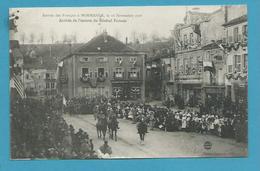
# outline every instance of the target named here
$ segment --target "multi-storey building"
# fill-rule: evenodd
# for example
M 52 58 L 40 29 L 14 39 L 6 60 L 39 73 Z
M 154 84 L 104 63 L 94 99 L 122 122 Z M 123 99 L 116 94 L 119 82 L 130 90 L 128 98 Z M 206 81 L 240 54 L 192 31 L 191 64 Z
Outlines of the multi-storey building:
M 177 24 L 173 32 L 175 40 L 175 53 L 174 64 L 171 69 L 174 73 L 174 93 L 181 96 L 186 104 L 190 103 L 197 104 L 201 102 L 205 105 L 210 100 L 215 104 L 226 96 L 231 98 L 233 102 L 238 101 L 242 97 L 246 97 L 247 77 L 247 19 L 246 15 L 247 13 L 246 6 L 223 6 L 218 10 L 208 14 L 194 15 L 188 11 L 183 24 Z
M 123 100 L 138 100 L 136 99 L 144 100 L 145 94 L 145 84 L 144 80 L 145 76 L 144 69 L 144 60 L 145 54 L 135 50 L 104 32 L 104 33 L 95 37 L 85 44 L 80 47 L 70 54 L 61 60 L 62 65 L 61 78 L 65 78 L 60 87 L 64 95 L 69 98 L 86 96 L 87 97 L 92 97 L 101 95 L 109 97 L 113 96 Z
M 209 18 L 200 24 L 201 36 L 201 41 L 203 52 L 203 75 L 202 94 L 201 98 L 203 104 L 207 103 L 208 108 L 212 105 L 222 105 L 217 103 L 222 102 L 225 95 L 225 72 L 226 64 L 225 66 L 226 61 L 225 52 L 223 48 L 219 45 L 225 41 L 225 33 L 224 29 L 222 25 L 226 22 L 226 9 L 227 8 L 223 7 L 218 10 L 210 14 Z
M 57 65 L 55 59 L 48 57 L 44 56 L 46 57 L 38 57 L 29 62 L 25 62 L 24 67 L 24 72 L 22 78 L 23 83 L 25 88 L 25 91 L 28 97 L 40 99 L 44 100 L 45 98 L 54 96 L 57 94 L 56 83 L 56 69 Z M 24 55 L 26 59 L 26 55 L 24 54 Z
M 203 82 L 203 59 L 204 51 L 201 44 L 201 35 L 200 24 L 206 20 L 208 20 L 209 14 L 201 13 L 197 13 L 187 12 L 185 19 L 184 18 L 185 23 L 176 25 L 174 31 L 173 30 L 175 41 L 174 48 L 175 46 L 175 60 L 173 68 L 174 76 L 175 79 L 174 84 L 174 93 L 180 95 L 183 99 L 186 104 L 191 103 L 196 103 L 200 101 L 201 97 L 201 89 Z
M 225 48 L 227 52 L 226 65 L 226 76 L 225 80 L 226 90 L 226 95 L 231 97 L 232 101 L 246 105 L 247 101 L 247 80 L 248 62 L 247 39 L 247 8 L 243 4 L 238 6 L 227 6 L 226 10 L 227 12 L 227 22 L 223 25 L 225 29 L 226 41 Z

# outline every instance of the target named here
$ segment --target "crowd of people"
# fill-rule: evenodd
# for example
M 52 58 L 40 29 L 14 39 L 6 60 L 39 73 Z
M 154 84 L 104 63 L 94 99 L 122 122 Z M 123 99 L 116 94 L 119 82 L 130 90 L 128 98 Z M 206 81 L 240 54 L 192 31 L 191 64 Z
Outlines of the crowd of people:
M 64 111 L 66 112 L 64 113 L 79 114 L 89 114 L 95 112 L 93 111 L 95 104 L 97 104 L 99 102 L 102 97 L 89 98 L 87 97 L 82 97 L 78 98 L 72 98 L 67 101 L 66 100 L 66 105 Z
M 239 142 L 244 141 L 242 142 L 247 142 L 247 119 L 242 116 L 243 115 L 235 114 L 226 116 L 222 116 L 215 113 L 207 113 L 201 112 L 192 108 L 188 109 L 178 110 L 174 110 L 170 108 L 160 106 L 143 104 L 139 103 L 118 101 L 115 99 L 107 99 L 103 98 L 102 102 L 96 104 L 95 106 L 104 110 L 109 109 L 110 113 L 114 113 L 119 118 L 129 119 L 134 123 L 138 122 L 138 118 L 144 117 L 147 124 L 152 131 L 155 128 L 160 129 L 166 131 L 179 131 L 194 132 L 204 134 L 209 134 L 219 136 L 225 138 L 235 138 Z M 95 112 L 95 108 L 93 111 Z
M 114 98 L 110 98 L 98 97 L 94 99 L 86 98 L 75 98 L 68 101 L 66 106 L 62 106 L 63 98 L 60 96 L 42 101 L 31 99 L 22 99 L 12 100 L 11 109 L 11 150 L 12 158 L 23 158 L 70 159 L 76 159 L 97 158 L 98 156 L 94 149 L 94 145 L 87 132 L 83 131 L 82 129 L 76 130 L 72 125 L 68 125 L 62 116 L 63 111 L 72 114 L 88 114 L 92 113 L 97 114 L 101 113 L 115 116 L 118 118 L 131 120 L 132 123 L 137 123 L 140 118 L 145 118 L 145 122 L 149 128 L 148 131 L 155 129 L 159 129 L 165 131 L 179 131 L 194 132 L 202 134 L 209 134 L 219 136 L 225 138 L 234 138 L 238 141 L 247 142 L 247 119 L 240 114 L 233 114 L 228 116 L 202 112 L 193 108 L 187 109 L 177 110 L 170 108 L 142 103 L 119 101 Z
M 98 158 L 94 150 L 94 145 L 92 141 L 87 133 L 80 128 L 77 132 L 73 126 L 67 124 L 62 116 L 61 109 L 56 105 L 62 103 L 56 101 L 63 100 L 59 98 L 55 98 L 49 99 L 45 101 L 41 101 L 33 99 L 21 99 L 13 100 L 11 106 L 11 154 L 13 159 L 25 158 L 36 159 L 75 159 Z

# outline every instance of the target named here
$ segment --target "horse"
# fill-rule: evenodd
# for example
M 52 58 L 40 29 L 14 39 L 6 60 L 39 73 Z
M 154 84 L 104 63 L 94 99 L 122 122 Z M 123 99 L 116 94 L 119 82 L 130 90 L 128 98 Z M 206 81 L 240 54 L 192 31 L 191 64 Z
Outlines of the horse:
M 106 133 L 108 124 L 107 121 L 107 119 L 105 118 L 99 118 L 97 123 L 96 126 L 98 138 L 102 138 L 102 134 L 103 136 L 103 140 L 105 140 Z
M 115 116 L 111 117 L 110 117 L 108 121 L 108 126 L 110 138 L 113 139 L 115 134 L 115 141 L 117 141 L 117 136 L 118 122 Z
M 138 135 L 139 133 L 140 139 L 140 140 L 141 145 L 144 141 L 145 134 L 147 133 L 147 125 L 143 117 L 141 120 L 137 125 Z

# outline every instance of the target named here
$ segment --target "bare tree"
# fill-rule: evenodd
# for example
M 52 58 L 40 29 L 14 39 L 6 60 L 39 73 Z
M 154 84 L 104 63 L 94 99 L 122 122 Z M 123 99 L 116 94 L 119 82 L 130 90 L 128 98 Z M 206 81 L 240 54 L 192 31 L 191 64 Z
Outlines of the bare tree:
M 71 42 L 73 43 L 77 43 L 77 39 L 78 37 L 76 32 L 74 32 L 71 36 Z
M 33 44 L 35 40 L 35 34 L 34 33 L 30 33 L 30 37 L 29 35 L 30 39 L 29 42 Z
M 72 43 L 72 36 L 67 34 L 66 32 L 64 35 L 63 33 L 62 40 L 63 43 L 68 43 L 68 44 Z
M 150 36 L 150 39 L 155 42 L 156 41 L 158 41 L 160 39 L 158 35 L 158 32 L 157 31 L 153 31 Z
M 120 40 L 121 36 L 120 31 L 119 30 L 115 30 L 114 33 L 114 37 L 119 40 Z
M 20 35 L 20 39 L 22 43 L 23 44 L 24 44 L 26 39 L 26 35 L 25 32 L 22 32 Z
M 42 45 L 44 41 L 44 33 L 41 33 L 39 37 L 39 41 Z
M 134 44 L 137 40 L 137 35 L 138 35 L 136 31 L 134 29 L 131 33 L 131 39 Z
M 140 35 L 140 39 L 142 43 L 145 43 L 146 42 L 148 37 L 146 33 L 142 32 Z
M 54 43 L 57 36 L 55 32 L 53 31 L 55 30 L 51 30 L 50 33 L 50 37 L 52 45 Z

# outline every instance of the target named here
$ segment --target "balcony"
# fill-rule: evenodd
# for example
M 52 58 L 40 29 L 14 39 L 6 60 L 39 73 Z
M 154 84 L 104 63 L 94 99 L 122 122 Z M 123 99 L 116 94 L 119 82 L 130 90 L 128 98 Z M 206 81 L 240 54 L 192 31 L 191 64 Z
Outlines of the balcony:
M 139 72 L 135 73 L 130 73 L 129 71 L 128 75 L 128 79 L 131 80 L 142 80 L 140 76 L 140 73 Z
M 114 72 L 112 80 L 125 80 L 124 72 Z
M 88 76 L 81 76 L 80 79 L 81 82 L 84 83 L 89 83 L 90 81 L 90 77 Z
M 105 82 L 106 81 L 106 77 L 103 75 L 99 76 L 97 78 L 98 83 L 99 82 Z

